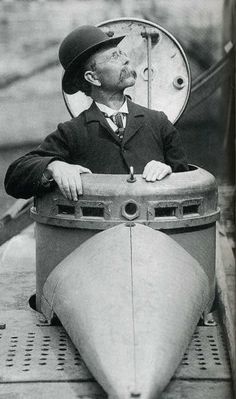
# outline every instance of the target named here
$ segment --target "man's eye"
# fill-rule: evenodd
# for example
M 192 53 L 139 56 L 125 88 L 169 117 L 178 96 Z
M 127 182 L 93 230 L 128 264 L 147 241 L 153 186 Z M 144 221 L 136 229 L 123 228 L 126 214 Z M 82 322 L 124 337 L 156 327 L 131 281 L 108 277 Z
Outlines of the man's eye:
M 115 51 L 112 55 L 112 59 L 117 60 L 119 58 L 119 54 L 116 52 Z
M 119 50 L 119 56 L 127 56 L 127 55 L 123 50 Z

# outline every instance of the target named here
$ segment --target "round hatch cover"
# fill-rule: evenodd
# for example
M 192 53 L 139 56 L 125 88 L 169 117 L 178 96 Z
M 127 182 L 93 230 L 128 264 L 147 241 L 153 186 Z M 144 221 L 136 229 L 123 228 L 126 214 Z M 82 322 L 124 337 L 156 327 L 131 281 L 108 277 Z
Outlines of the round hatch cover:
M 191 81 L 189 64 L 182 48 L 176 39 L 166 30 L 160 26 L 146 20 L 126 18 L 105 21 L 98 25 L 110 37 L 115 36 L 126 35 L 124 39 L 119 43 L 119 47 L 127 53 L 137 73 L 137 78 L 135 86 L 126 89 L 125 94 L 129 96 L 133 101 L 143 106 L 156 110 L 165 112 L 171 122 L 174 123 L 178 120 L 186 107 L 190 92 Z M 92 99 L 79 91 L 73 95 L 69 95 L 63 92 L 64 99 L 67 107 L 72 117 L 75 117 L 90 106 Z

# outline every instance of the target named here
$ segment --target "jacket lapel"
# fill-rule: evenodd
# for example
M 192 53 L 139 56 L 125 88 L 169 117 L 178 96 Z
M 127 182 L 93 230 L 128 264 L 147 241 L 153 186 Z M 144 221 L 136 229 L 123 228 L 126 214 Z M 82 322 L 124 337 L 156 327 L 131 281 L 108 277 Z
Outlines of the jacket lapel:
M 114 139 L 116 141 L 120 144 L 120 140 L 116 133 L 115 134 L 106 120 L 106 119 L 95 103 L 96 102 L 93 102 L 88 110 L 85 111 L 86 121 L 87 123 L 94 122 L 98 122 Z
M 130 140 L 138 131 L 143 125 L 145 120 L 144 115 L 142 108 L 132 102 L 127 98 L 128 104 L 128 109 L 129 113 L 127 119 L 124 137 L 122 143 L 123 144 Z M 120 139 L 114 131 L 111 128 L 106 120 L 106 119 L 102 113 L 96 105 L 94 101 L 89 109 L 85 111 L 86 119 L 87 123 L 93 122 L 97 122 L 104 127 L 105 130 L 113 137 L 115 141 L 121 145 Z
M 126 125 L 124 137 L 123 142 L 123 144 L 130 140 L 138 131 L 143 125 L 145 120 L 144 115 L 142 108 L 132 102 L 128 99 L 128 110 L 129 112 Z

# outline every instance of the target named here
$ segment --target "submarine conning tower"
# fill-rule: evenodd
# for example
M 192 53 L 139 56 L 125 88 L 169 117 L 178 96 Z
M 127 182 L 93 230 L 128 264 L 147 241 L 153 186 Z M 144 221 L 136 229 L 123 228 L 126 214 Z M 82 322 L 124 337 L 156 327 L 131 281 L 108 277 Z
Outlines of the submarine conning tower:
M 83 194 L 76 203 L 65 199 L 58 189 L 47 193 L 42 197 L 36 198 L 34 206 L 31 210 L 32 217 L 36 222 L 36 290 L 37 310 L 41 310 L 41 298 L 43 286 L 47 278 L 54 268 L 68 255 L 79 246 L 100 231 L 108 229 L 122 223 L 140 223 L 153 229 L 162 231 L 173 239 L 193 257 L 197 260 L 209 278 L 210 292 L 210 299 L 206 311 L 210 311 L 215 296 L 215 249 L 216 221 L 220 215 L 217 206 L 217 188 L 215 178 L 208 172 L 198 167 L 190 165 L 189 172 L 174 173 L 163 180 L 148 183 L 138 174 L 133 181 L 126 175 L 82 174 Z

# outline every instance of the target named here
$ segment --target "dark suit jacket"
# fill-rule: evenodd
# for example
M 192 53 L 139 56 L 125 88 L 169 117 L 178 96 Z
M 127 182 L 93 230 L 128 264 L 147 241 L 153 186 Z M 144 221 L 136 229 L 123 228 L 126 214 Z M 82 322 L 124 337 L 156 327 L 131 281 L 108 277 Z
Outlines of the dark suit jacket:
M 17 198 L 27 198 L 39 194 L 42 189 L 41 178 L 45 169 L 50 162 L 57 159 L 73 164 L 79 164 L 90 169 L 93 173 L 114 174 L 124 174 L 129 173 L 129 168 L 133 165 L 135 174 L 141 174 L 146 164 L 153 159 L 170 165 L 175 173 L 189 169 L 179 134 L 163 112 L 154 111 L 138 105 L 128 100 L 128 108 L 129 112 L 124 137 L 122 143 L 112 130 L 101 112 L 94 102 L 90 108 L 68 122 L 59 124 L 57 130 L 48 136 L 37 149 L 18 159 L 10 165 L 5 178 L 5 185 L 7 193 Z

